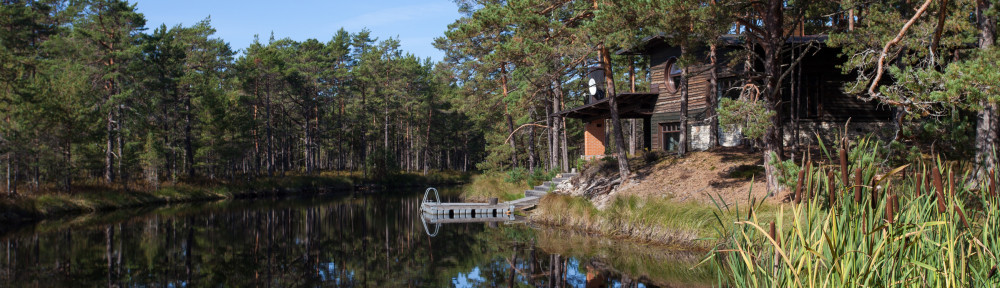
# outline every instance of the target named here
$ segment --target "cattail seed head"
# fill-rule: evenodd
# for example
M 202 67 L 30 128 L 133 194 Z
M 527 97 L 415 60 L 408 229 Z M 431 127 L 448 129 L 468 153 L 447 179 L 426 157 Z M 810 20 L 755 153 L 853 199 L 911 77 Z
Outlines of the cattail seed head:
M 932 174 L 934 185 L 936 192 L 939 213 L 946 213 L 946 207 L 943 190 L 942 179 L 939 169 L 935 165 L 932 169 Z
M 989 190 L 991 196 L 995 197 L 999 196 L 997 194 L 997 182 L 996 184 L 997 179 L 996 175 L 996 171 L 997 170 L 993 169 L 990 174 L 990 186 Z
M 921 173 L 917 175 L 917 178 L 915 190 L 916 196 L 918 196 L 922 195 L 922 185 L 924 181 L 924 177 L 923 173 Z
M 894 223 L 894 208 L 892 204 L 891 198 L 890 196 L 890 201 L 886 201 L 885 206 L 886 204 L 885 213 L 885 217 L 887 222 L 891 224 L 892 223 Z
M 964 214 L 960 208 L 956 205 L 954 206 L 953 207 L 954 211 L 960 216 L 960 220 L 963 227 L 969 227 L 968 223 Z
M 953 196 L 956 194 L 955 187 L 956 182 L 955 179 L 955 174 L 954 170 L 951 170 L 949 174 L 949 195 Z

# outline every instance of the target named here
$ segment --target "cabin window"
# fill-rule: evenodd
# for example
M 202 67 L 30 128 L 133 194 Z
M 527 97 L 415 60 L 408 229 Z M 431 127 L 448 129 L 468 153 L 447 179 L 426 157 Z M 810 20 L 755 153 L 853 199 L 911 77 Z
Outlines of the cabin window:
M 673 122 L 671 123 L 661 123 L 660 127 L 662 146 L 661 146 L 664 151 L 676 151 L 679 146 L 680 136 L 681 131 L 679 122 Z
M 678 87 L 681 80 L 681 75 L 683 71 L 679 67 L 676 57 L 672 57 L 666 62 L 665 79 L 665 83 L 667 90 L 671 93 L 675 93 L 678 91 Z

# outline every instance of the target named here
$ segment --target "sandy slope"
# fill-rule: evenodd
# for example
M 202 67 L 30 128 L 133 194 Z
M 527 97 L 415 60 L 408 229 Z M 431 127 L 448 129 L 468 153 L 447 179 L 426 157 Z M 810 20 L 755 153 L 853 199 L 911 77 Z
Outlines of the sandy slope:
M 645 197 L 668 197 L 682 202 L 695 201 L 712 204 L 711 197 L 720 198 L 731 204 L 735 202 L 741 205 L 747 203 L 748 195 L 757 199 L 765 199 L 766 187 L 762 177 L 761 158 L 758 153 L 749 153 L 745 151 L 730 149 L 719 149 L 712 152 L 693 152 L 682 158 L 671 156 L 666 157 L 654 164 L 637 167 L 633 181 L 618 188 L 617 195 L 633 195 Z M 748 194 L 751 188 L 751 176 L 755 179 L 752 184 L 753 193 Z M 768 201 L 778 201 L 773 196 Z

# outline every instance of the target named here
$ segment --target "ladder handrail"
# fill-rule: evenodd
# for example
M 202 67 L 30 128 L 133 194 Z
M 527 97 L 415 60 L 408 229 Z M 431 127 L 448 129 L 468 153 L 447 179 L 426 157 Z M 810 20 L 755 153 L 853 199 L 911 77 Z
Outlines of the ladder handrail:
M 439 194 L 436 188 L 430 187 L 425 191 L 424 197 L 423 195 L 422 203 L 427 203 L 427 197 L 430 191 L 433 190 L 435 194 L 436 202 L 437 203 L 441 203 L 440 199 Z

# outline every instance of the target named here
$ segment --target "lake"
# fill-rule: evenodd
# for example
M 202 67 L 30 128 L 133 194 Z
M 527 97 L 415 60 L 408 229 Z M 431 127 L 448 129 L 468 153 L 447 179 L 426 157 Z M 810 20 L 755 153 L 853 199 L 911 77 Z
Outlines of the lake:
M 0 227 L 0 287 L 420 287 L 511 287 L 673 287 L 710 286 L 716 279 L 710 267 L 696 266 L 705 252 L 682 251 L 516 222 L 491 224 L 477 223 L 442 225 L 434 238 L 429 235 L 436 228 L 431 224 L 426 231 L 419 209 L 423 189 L 360 194 L 345 193 L 307 197 L 223 201 L 126 210 L 47 220 L 22 226 Z M 443 201 L 456 201 L 461 187 L 442 189 Z

